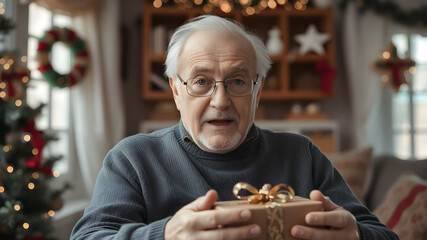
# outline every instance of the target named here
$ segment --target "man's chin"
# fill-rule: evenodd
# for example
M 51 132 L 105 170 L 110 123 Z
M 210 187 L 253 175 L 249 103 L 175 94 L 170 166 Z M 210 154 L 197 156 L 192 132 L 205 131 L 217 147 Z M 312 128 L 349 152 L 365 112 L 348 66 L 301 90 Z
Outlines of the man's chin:
M 198 138 L 199 142 L 199 143 L 204 146 L 199 146 L 210 152 L 221 153 L 225 153 L 233 150 L 238 147 L 241 141 L 241 134 L 238 133 L 233 136 L 227 137 L 220 135 L 222 136 L 209 136 L 208 138 L 201 134 Z

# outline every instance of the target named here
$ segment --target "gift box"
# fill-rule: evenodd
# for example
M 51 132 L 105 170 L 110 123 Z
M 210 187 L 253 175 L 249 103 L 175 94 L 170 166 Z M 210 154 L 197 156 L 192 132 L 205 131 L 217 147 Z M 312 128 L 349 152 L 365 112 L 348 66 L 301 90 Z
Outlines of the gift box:
M 261 227 L 262 231 L 261 235 L 255 239 L 263 240 L 272 239 L 277 240 L 281 239 L 286 240 L 297 239 L 291 236 L 291 228 L 295 225 L 307 225 L 305 222 L 305 217 L 307 213 L 315 211 L 323 211 L 322 202 L 296 196 L 293 195 L 293 190 L 289 191 L 285 191 L 289 194 L 283 194 L 283 191 L 270 194 L 267 192 L 260 189 L 258 193 L 247 197 L 240 197 L 235 193 L 238 198 L 244 198 L 245 200 L 224 201 L 216 202 L 215 205 L 215 209 L 249 209 L 253 215 L 249 221 L 231 225 L 229 226 L 236 226 L 252 224 L 257 224 Z M 281 194 L 281 197 L 276 197 Z M 260 198 L 263 201 L 258 201 Z M 255 201 L 251 200 L 258 199 Z

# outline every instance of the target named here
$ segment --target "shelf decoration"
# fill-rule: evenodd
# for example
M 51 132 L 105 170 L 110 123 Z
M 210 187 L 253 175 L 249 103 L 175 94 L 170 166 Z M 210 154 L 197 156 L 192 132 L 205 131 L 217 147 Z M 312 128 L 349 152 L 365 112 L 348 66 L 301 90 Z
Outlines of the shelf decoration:
M 380 59 L 376 60 L 373 64 L 373 69 L 383 74 L 382 78 L 383 86 L 391 86 L 397 93 L 402 84 L 408 84 L 405 76 L 405 72 L 409 71 L 410 73 L 414 73 L 415 69 L 415 62 L 409 58 L 403 59 L 399 58 L 396 46 L 391 42 L 387 51 L 382 52 Z
M 277 55 L 281 54 L 284 48 L 284 45 L 281 39 L 281 34 L 280 30 L 277 26 L 273 26 L 268 32 L 268 39 L 266 43 L 266 46 L 270 55 Z
M 77 83 L 85 74 L 87 70 L 89 62 L 88 52 L 84 41 L 78 37 L 78 36 L 72 29 L 54 27 L 46 32 L 44 36 L 39 41 L 37 51 L 37 60 L 39 64 L 38 70 L 42 73 L 43 79 L 47 81 L 51 86 L 63 88 L 66 87 L 71 87 Z M 69 73 L 65 74 L 60 74 L 54 70 L 49 58 L 49 53 L 51 52 L 53 44 L 58 41 L 64 43 L 69 47 L 74 60 L 74 65 Z
M 401 2 L 405 5 L 405 1 L 392 1 L 372 0 L 341 0 L 340 6 L 343 10 L 350 1 L 355 1 L 360 13 L 363 13 L 368 10 L 373 10 L 375 13 L 391 17 L 395 22 L 408 26 L 416 26 L 423 27 L 427 26 L 427 4 L 422 4 L 418 7 L 413 9 L 407 10 L 399 6 Z M 395 3 L 399 2 L 399 4 Z
M 327 94 L 331 94 L 332 92 L 333 82 L 335 77 L 337 73 L 337 70 L 333 67 L 325 60 L 320 60 L 322 61 L 317 62 L 315 66 L 315 70 L 320 74 L 321 88 L 322 91 Z
M 314 24 L 310 24 L 307 29 L 305 33 L 295 35 L 295 40 L 301 45 L 299 49 L 299 53 L 303 55 L 308 53 L 308 52 L 312 51 L 320 55 L 324 54 L 325 53 L 325 49 L 323 48 L 323 44 L 327 42 L 330 38 L 330 36 L 326 33 L 319 33 L 315 25 Z
M 294 9 L 298 10 L 303 11 L 308 7 L 313 6 L 309 0 L 243 0 L 224 0 L 220 1 L 204 0 L 153 0 L 153 6 L 156 8 L 160 8 L 164 6 L 177 6 L 183 9 L 189 9 L 193 7 L 198 6 L 203 7 L 204 12 L 208 13 L 212 11 L 217 8 L 225 13 L 229 13 L 235 9 L 241 9 L 244 15 L 252 15 L 257 14 L 264 10 L 269 9 L 275 9 L 281 7 L 290 10 Z
M 25 96 L 26 85 L 27 85 L 30 79 L 30 70 L 25 66 L 20 64 L 16 57 L 14 53 L 10 52 L 5 52 L 7 53 L 1 54 L 0 63 L 0 98 L 9 101 L 13 101 L 23 99 Z M 25 57 L 20 59 L 22 60 L 26 61 Z

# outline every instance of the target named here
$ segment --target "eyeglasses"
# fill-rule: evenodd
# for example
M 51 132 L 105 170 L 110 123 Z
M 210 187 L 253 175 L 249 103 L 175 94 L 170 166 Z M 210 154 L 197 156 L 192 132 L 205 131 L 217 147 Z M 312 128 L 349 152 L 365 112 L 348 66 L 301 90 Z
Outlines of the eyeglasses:
M 223 81 L 215 81 L 215 79 L 204 77 L 202 76 L 194 78 L 188 79 L 187 82 L 183 81 L 181 77 L 177 74 L 178 78 L 182 84 L 186 86 L 186 90 L 189 95 L 196 97 L 204 97 L 211 96 L 215 91 L 217 83 L 223 82 L 228 95 L 237 97 L 241 97 L 246 96 L 252 94 L 254 87 L 258 82 L 258 73 L 254 82 L 252 79 L 243 77 L 235 77 L 227 79 Z

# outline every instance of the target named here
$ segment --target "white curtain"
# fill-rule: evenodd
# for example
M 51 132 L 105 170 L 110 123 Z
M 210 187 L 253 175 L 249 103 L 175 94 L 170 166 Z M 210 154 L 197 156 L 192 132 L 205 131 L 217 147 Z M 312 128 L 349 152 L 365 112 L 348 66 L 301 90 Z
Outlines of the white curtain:
M 388 93 L 387 89 L 383 89 L 379 74 L 372 70 L 371 66 L 374 61 L 380 57 L 380 51 L 387 49 L 389 41 L 388 23 L 385 17 L 368 11 L 360 15 L 353 0 L 347 6 L 344 15 L 343 35 L 344 47 L 345 67 L 347 71 L 347 78 L 349 82 L 349 90 L 354 119 L 354 130 L 355 148 L 360 148 L 368 145 L 373 146 L 376 153 L 388 151 L 384 148 L 389 145 L 387 142 L 390 137 L 387 129 L 388 125 L 384 119 L 389 115 L 384 107 L 384 103 L 386 103 L 388 98 Z
M 124 106 L 121 86 L 120 65 L 120 39 L 119 26 L 120 22 L 119 11 L 119 1 L 115 0 L 104 0 L 100 9 L 91 11 L 75 17 L 73 21 L 73 27 L 80 36 L 85 39 L 88 48 L 91 61 L 89 70 L 83 80 L 78 84 L 72 88 L 72 106 L 77 153 L 84 181 L 88 196 L 92 195 L 95 181 L 98 173 L 102 165 L 102 161 L 109 149 L 122 138 L 124 137 L 125 131 Z M 68 2 L 72 5 L 72 0 Z

